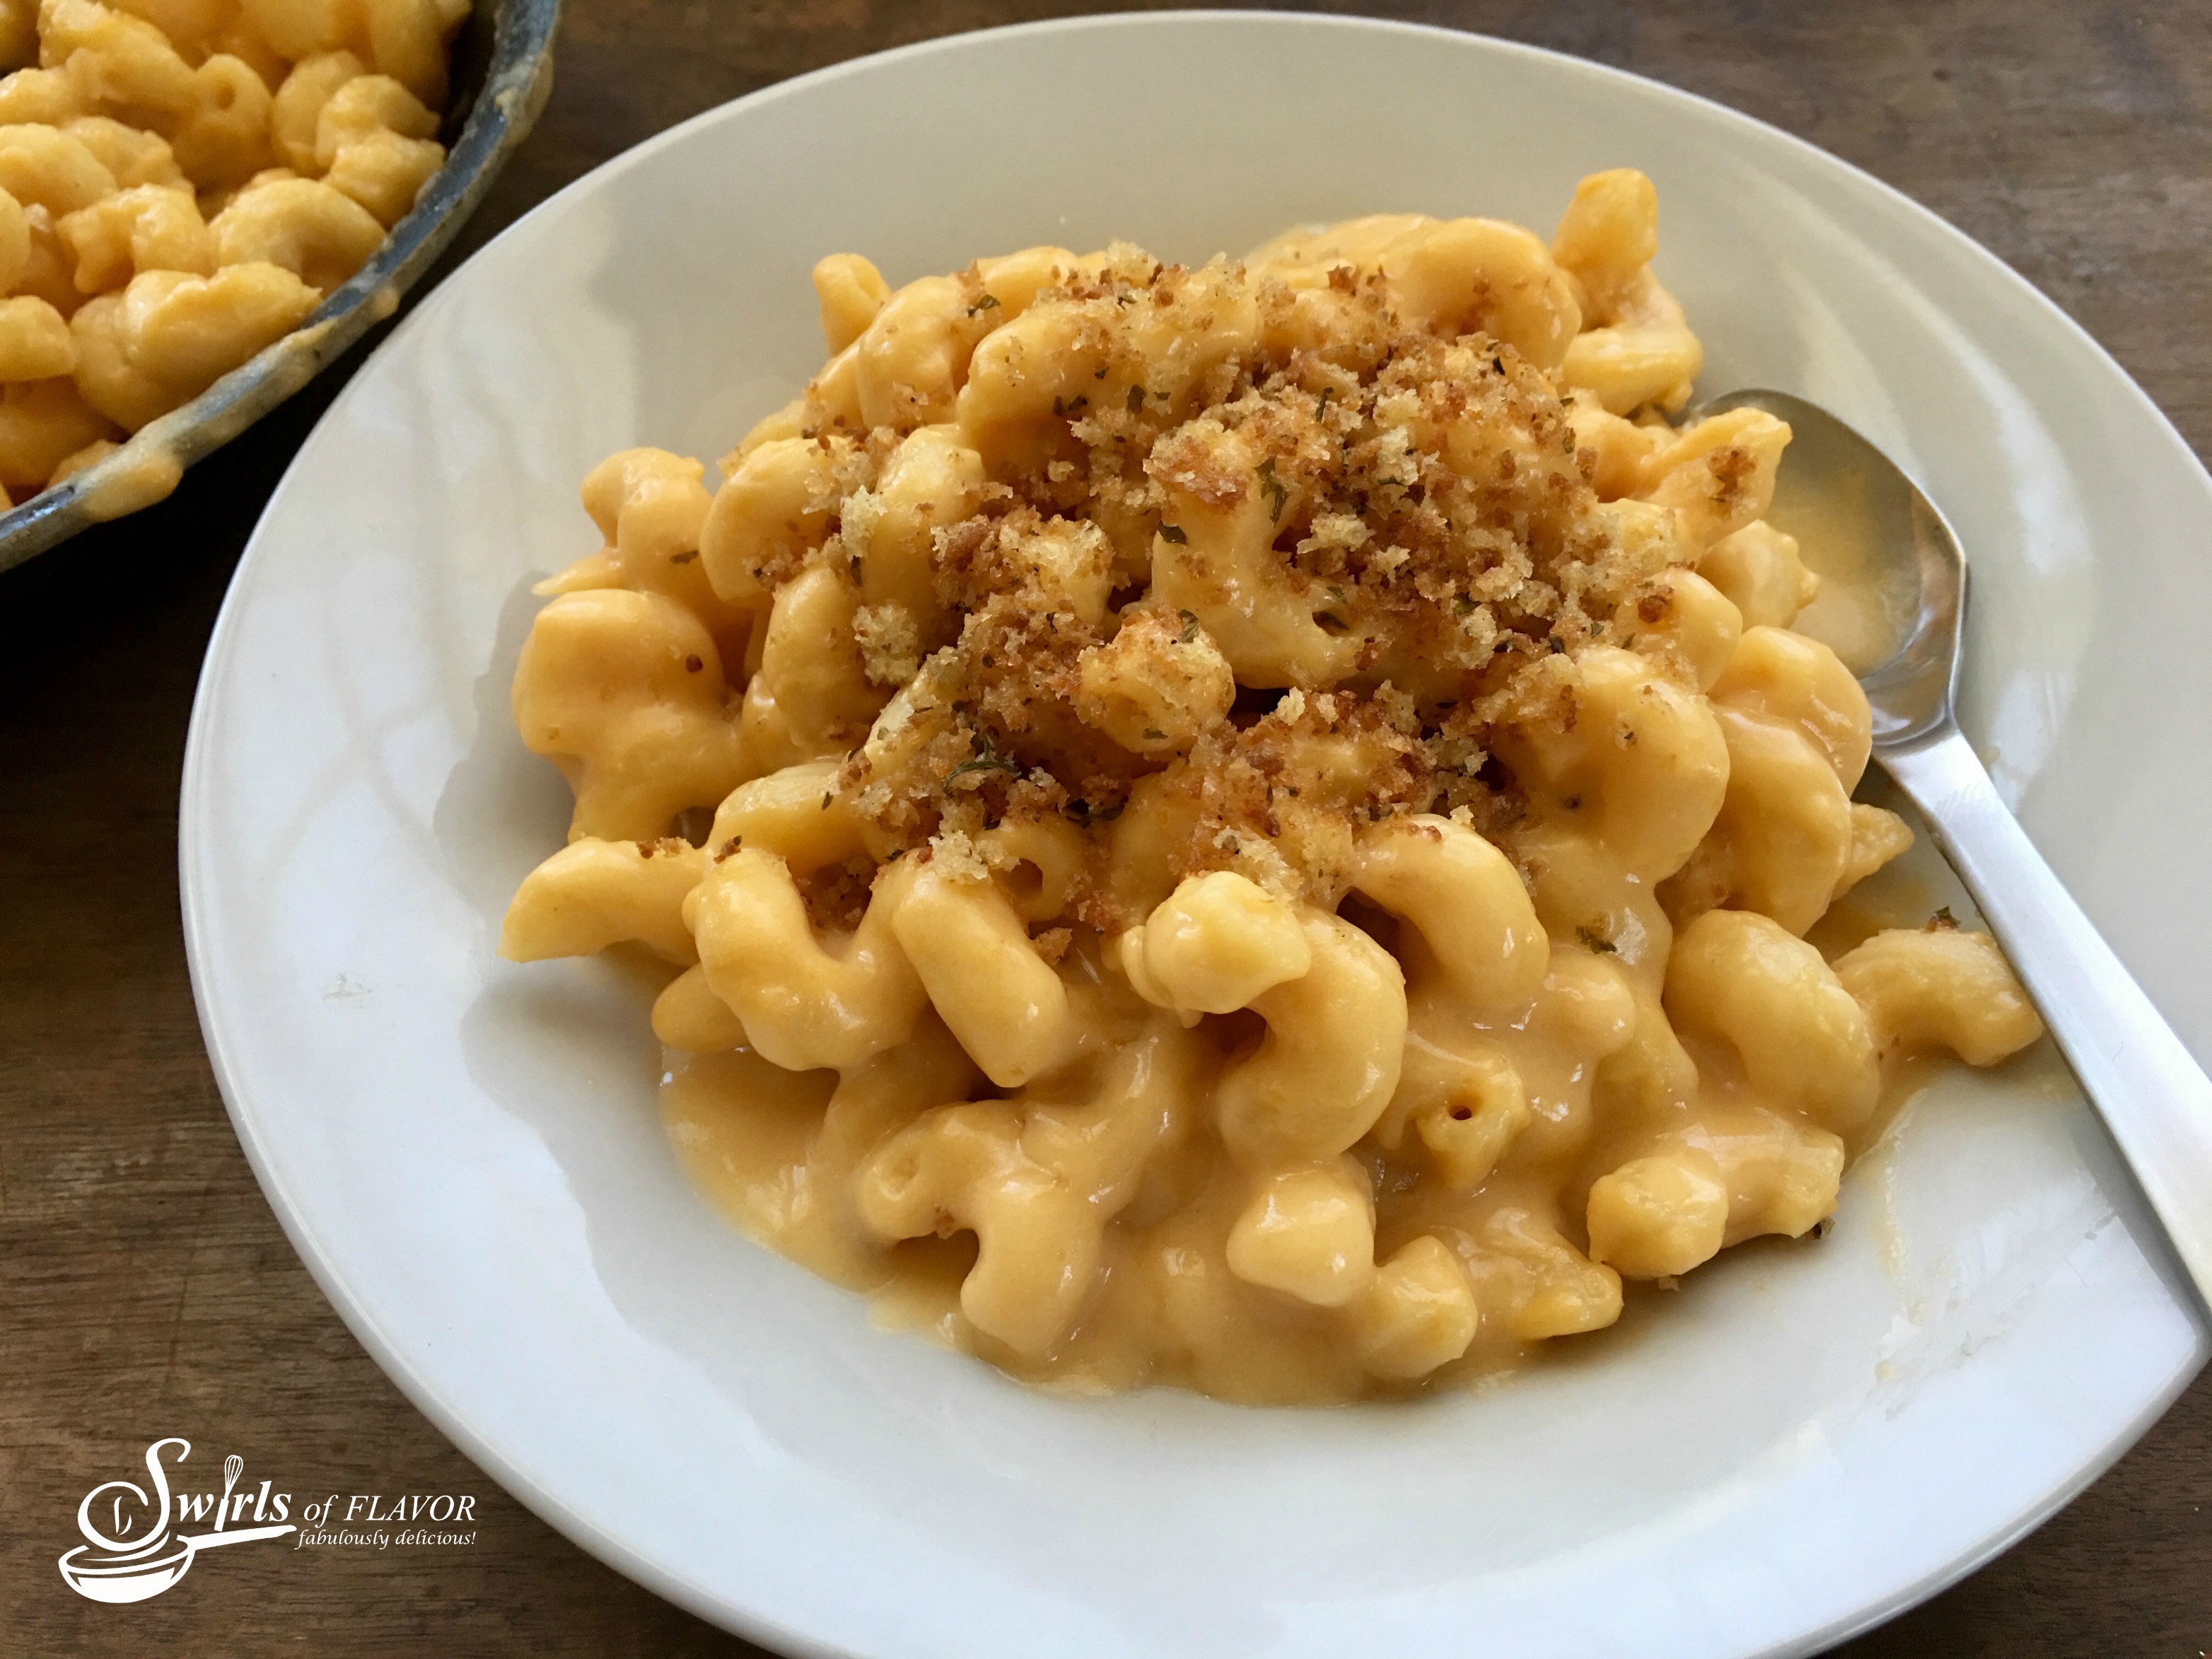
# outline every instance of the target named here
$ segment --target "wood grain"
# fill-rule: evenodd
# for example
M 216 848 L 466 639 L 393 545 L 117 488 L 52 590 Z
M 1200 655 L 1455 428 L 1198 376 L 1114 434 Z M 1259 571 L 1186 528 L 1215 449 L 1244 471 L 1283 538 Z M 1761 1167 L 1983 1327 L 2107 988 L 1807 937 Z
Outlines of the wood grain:
M 173 500 L 0 578 L 0 1654 L 683 1656 L 755 1653 L 598 1565 L 501 1493 L 400 1396 L 340 1325 L 276 1226 L 229 1129 L 201 1046 L 180 945 L 173 832 L 179 761 L 197 668 L 231 568 L 282 467 L 343 378 L 340 370 L 193 474 Z M 2212 451 L 2212 8 L 2026 0 L 1888 0 L 1805 7 L 1710 0 L 1651 6 L 1584 0 L 1345 7 L 1524 40 L 1656 76 L 1761 117 L 1863 166 L 1982 240 L 2085 325 L 2148 390 L 2202 456 Z M 2167 1659 L 2212 1650 L 2212 1377 L 2203 1377 L 2142 1443 L 2069 1509 L 1973 1578 L 1841 1651 L 1856 1659 L 1926 1655 Z M 453 257 L 457 260 L 557 185 L 682 117 L 783 77 L 892 44 L 1079 8 L 963 0 L 571 0 L 552 106 Z M 473 1492 L 483 1523 L 471 1548 L 325 1552 L 308 1568 L 271 1545 L 240 1549 L 181 1592 L 123 1610 L 68 1595 L 52 1566 L 87 1486 L 130 1469 L 151 1437 L 176 1431 L 278 1472 L 297 1490 Z

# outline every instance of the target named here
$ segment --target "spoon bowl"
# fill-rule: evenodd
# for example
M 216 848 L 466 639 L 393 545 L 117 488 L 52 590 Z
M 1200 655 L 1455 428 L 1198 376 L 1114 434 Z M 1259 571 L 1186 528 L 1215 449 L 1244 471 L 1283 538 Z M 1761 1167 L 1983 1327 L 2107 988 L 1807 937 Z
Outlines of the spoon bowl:
M 1730 392 L 1698 407 L 1698 416 L 1753 407 L 1788 422 L 1793 434 L 1767 520 L 1822 555 L 1827 566 L 1823 592 L 1797 621 L 1796 629 L 1829 644 L 1857 676 L 1869 697 L 1876 742 L 1905 742 L 1930 732 L 1949 713 L 1962 647 L 1967 573 L 1964 551 L 1949 523 L 1916 483 L 1865 437 L 1819 406 L 1791 394 L 1767 388 Z

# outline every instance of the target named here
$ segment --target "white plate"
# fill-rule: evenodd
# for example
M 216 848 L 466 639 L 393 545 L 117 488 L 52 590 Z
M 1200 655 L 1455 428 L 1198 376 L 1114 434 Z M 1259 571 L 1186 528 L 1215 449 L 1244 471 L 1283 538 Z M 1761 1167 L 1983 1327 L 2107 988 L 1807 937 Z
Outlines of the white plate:
M 701 118 L 588 176 L 481 252 L 383 345 L 307 441 L 252 543 L 216 635 L 194 718 L 181 813 L 186 933 L 208 1043 L 241 1139 L 290 1237 L 355 1332 L 418 1405 L 506 1486 L 589 1550 L 706 1617 L 787 1649 L 909 1656 L 1801 1653 L 1897 1610 L 2014 1540 L 2114 1458 L 2181 1388 L 2207 1352 L 2101 1133 L 2049 1059 L 1946 1085 L 1851 1182 L 1828 1243 L 1739 1250 L 1658 1310 L 1487 1395 L 1326 1413 L 1243 1410 L 1164 1390 L 1099 1402 L 1028 1393 L 972 1360 L 870 1328 L 862 1303 L 740 1240 L 693 1194 L 661 1137 L 644 996 L 598 963 L 509 968 L 493 947 L 513 884 L 562 835 L 565 787 L 513 734 L 507 690 L 539 575 L 590 549 L 576 484 L 610 451 L 645 442 L 713 457 L 819 360 L 808 268 L 825 251 L 863 250 L 896 281 L 1024 244 L 1129 239 L 1185 259 L 1248 246 L 1285 224 L 1387 209 L 1501 215 L 1548 228 L 1582 173 L 1632 162 L 1660 185 L 1664 273 L 1710 343 L 1705 388 L 1772 384 L 1834 406 L 1919 475 L 1962 533 L 1978 576 L 1964 720 L 2037 841 L 2199 1054 L 2212 1054 L 2212 987 L 2193 920 L 2212 913 L 2212 874 L 2197 836 L 2212 799 L 2212 657 L 2169 646 L 2143 621 L 2212 613 L 2212 483 L 2140 391 L 2061 313 L 1960 234 L 1838 161 L 1711 104 L 1586 64 L 1462 35 L 1323 18 L 1153 15 L 1030 27 L 915 47 L 781 85 Z

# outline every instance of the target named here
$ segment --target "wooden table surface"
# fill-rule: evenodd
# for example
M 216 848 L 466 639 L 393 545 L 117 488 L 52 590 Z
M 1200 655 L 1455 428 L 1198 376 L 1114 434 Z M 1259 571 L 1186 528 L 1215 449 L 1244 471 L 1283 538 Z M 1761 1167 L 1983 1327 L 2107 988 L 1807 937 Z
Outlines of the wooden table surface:
M 204 1054 L 180 942 L 173 825 L 186 720 L 204 647 L 234 564 L 270 489 L 343 377 L 337 371 L 192 474 L 173 500 L 0 577 L 0 1654 L 705 1656 L 756 1653 L 600 1566 L 504 1495 L 404 1400 L 343 1327 L 283 1238 L 235 1143 Z M 1439 0 L 1357 9 L 1528 40 L 1650 75 L 1756 114 L 1872 171 L 1982 240 L 2081 321 L 2140 380 L 2202 456 L 2212 455 L 2212 6 L 2081 0 L 1879 0 L 1811 6 L 1728 0 Z M 2130 1455 L 2069 1509 L 1982 1572 L 1839 1653 L 2181 1659 L 2212 1650 L 2212 1373 L 2206 1374 Z M 687 115 L 788 76 L 901 42 L 1084 7 L 987 0 L 570 0 L 552 104 L 456 251 L 459 258 L 564 181 Z M 331 1550 L 295 1562 L 275 1545 L 238 1551 L 174 1594 L 125 1610 L 69 1594 L 54 1571 L 88 1488 L 134 1470 L 149 1440 L 168 1433 L 250 1452 L 256 1475 L 280 1470 L 297 1491 L 473 1492 L 481 1524 L 471 1547 Z

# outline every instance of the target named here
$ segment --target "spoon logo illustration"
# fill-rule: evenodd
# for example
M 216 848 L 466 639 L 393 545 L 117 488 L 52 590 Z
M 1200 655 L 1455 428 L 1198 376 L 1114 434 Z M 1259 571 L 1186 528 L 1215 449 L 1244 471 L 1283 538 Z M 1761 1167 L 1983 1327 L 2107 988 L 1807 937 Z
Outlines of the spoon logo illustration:
M 149 1445 L 144 1456 L 151 1493 L 133 1480 L 111 1480 L 91 1490 L 79 1504 L 76 1523 L 87 1542 L 58 1558 L 59 1572 L 72 1589 L 90 1600 L 112 1604 L 135 1602 L 159 1595 L 183 1578 L 198 1552 L 222 1546 L 272 1538 L 296 1530 L 290 1523 L 230 1529 L 228 1523 L 244 1511 L 248 1497 L 232 1498 L 245 1466 L 235 1454 L 223 1461 L 224 1484 L 221 1499 L 179 1495 L 173 1501 L 163 1452 L 172 1447 L 179 1465 L 190 1455 L 191 1443 L 173 1436 Z M 172 1519 L 198 1519 L 213 1510 L 213 1528 L 197 1534 L 172 1533 Z M 285 1512 L 281 1498 L 276 1513 Z

